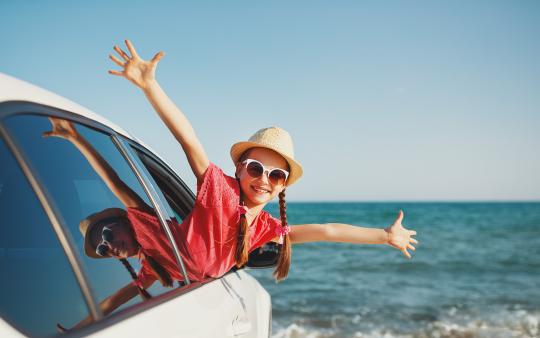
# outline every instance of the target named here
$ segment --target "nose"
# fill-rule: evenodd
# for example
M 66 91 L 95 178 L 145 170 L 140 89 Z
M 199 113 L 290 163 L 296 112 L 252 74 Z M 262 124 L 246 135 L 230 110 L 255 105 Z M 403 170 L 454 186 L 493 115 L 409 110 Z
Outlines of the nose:
M 268 184 L 269 182 L 268 174 L 270 174 L 266 171 L 264 171 L 260 178 L 264 183 Z

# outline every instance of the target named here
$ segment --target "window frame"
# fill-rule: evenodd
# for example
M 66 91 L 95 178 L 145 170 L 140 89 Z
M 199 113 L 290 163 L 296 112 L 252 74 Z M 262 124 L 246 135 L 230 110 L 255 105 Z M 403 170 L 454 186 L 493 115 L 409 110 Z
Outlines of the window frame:
M 52 116 L 47 114 L 43 114 L 48 108 L 39 105 L 35 106 L 27 102 L 8 102 L 0 104 L 0 135 L 4 140 L 8 149 L 12 154 L 30 185 L 49 220 L 64 252 L 86 303 L 89 314 L 97 321 L 103 318 L 103 314 L 97 302 L 87 277 L 88 274 L 85 269 L 80 256 L 76 248 L 75 242 L 71 235 L 58 207 L 50 195 L 47 188 L 36 174 L 36 170 L 32 167 L 30 162 L 8 130 L 4 125 L 4 120 L 15 115 L 31 115 L 34 110 L 36 115 L 43 115 Z M 58 117 L 64 117 L 60 113 Z
M 196 197 L 192 190 L 187 185 L 177 174 L 174 170 L 173 170 L 160 158 L 150 150 L 141 145 L 126 138 L 122 138 L 132 147 L 135 148 L 134 152 L 136 157 L 138 156 L 137 151 L 140 151 L 144 155 L 148 157 L 157 164 L 158 167 L 152 167 L 156 169 L 161 177 L 166 176 L 170 176 L 173 181 L 171 182 L 167 180 L 168 187 L 178 192 L 182 199 L 179 207 L 188 214 L 194 207 Z M 146 165 L 143 159 L 140 160 Z M 164 190 L 159 187 L 161 191 Z M 173 214 L 168 216 L 174 216 Z
M 191 284 L 181 257 L 178 247 L 170 229 L 167 224 L 166 217 L 167 215 L 165 207 L 163 203 L 167 201 L 161 201 L 155 189 L 157 189 L 151 183 L 144 170 L 139 167 L 139 163 L 133 158 L 137 155 L 132 152 L 123 140 L 112 134 L 111 138 L 128 163 L 142 185 L 150 200 L 153 205 L 162 228 L 164 231 L 171 245 L 178 265 L 187 285 Z
M 130 146 L 141 151 L 155 161 L 173 177 L 187 195 L 187 202 L 191 199 L 195 202 L 195 196 L 191 190 L 172 169 L 150 150 L 134 140 L 110 127 L 88 117 L 47 105 L 26 101 L 15 100 L 11 101 L 0 102 L 0 137 L 5 141 L 7 148 L 11 152 L 43 208 L 49 220 L 72 269 L 79 287 L 86 303 L 89 313 L 93 318 L 93 322 L 85 327 L 74 331 L 66 333 L 66 337 L 84 335 L 99 331 L 109 326 L 122 321 L 163 303 L 199 288 L 203 285 L 216 280 L 212 279 L 199 282 L 193 282 L 180 288 L 174 288 L 167 292 L 104 317 L 99 307 L 99 302 L 92 290 L 92 284 L 87 275 L 76 245 L 62 217 L 60 210 L 47 191 L 47 187 L 40 181 L 38 176 L 21 149 L 4 124 L 4 120 L 10 117 L 20 115 L 50 116 L 62 118 L 107 134 L 120 153 L 124 158 L 144 189 L 155 209 L 162 226 L 168 230 L 165 220 L 168 215 L 165 211 L 164 203 L 154 190 L 156 189 L 146 175 L 133 161 L 132 156 L 139 156 Z M 171 242 L 176 256 L 181 260 L 180 254 L 175 242 Z M 25 329 L 17 327 L 18 330 Z

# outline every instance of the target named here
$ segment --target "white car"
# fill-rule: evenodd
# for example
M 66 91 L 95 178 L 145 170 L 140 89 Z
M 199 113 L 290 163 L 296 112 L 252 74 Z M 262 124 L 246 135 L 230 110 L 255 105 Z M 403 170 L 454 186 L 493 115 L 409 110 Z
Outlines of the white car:
M 172 169 L 158 156 L 141 142 L 102 117 L 62 97 L 12 77 L 0 73 L 0 320 L 0 337 L 39 336 L 148 337 L 269 337 L 271 329 L 271 299 L 265 289 L 251 276 L 243 270 L 234 269 L 221 278 L 197 282 L 176 283 L 171 289 L 156 282 L 147 290 L 151 298 L 135 297 L 109 314 L 102 313 L 99 303 L 132 281 L 133 277 L 116 258 L 96 259 L 85 254 L 84 241 L 80 226 L 81 222 L 90 215 L 108 208 L 125 208 L 116 191 L 107 181 L 107 177 L 117 178 L 154 210 L 164 236 L 173 238 L 167 222 L 180 222 L 191 211 L 195 196 Z M 261 260 L 252 254 L 248 267 L 274 267 L 279 246 L 267 246 L 258 250 Z M 57 129 L 58 135 L 44 135 L 61 121 L 74 127 L 86 143 L 82 145 L 59 135 L 66 129 Z M 174 250 L 177 267 L 184 277 L 186 272 L 174 241 L 166 243 Z M 141 267 L 139 260 L 128 258 L 136 273 Z M 100 159 L 102 166 L 96 165 L 96 158 Z M 86 317 L 88 324 L 81 324 Z

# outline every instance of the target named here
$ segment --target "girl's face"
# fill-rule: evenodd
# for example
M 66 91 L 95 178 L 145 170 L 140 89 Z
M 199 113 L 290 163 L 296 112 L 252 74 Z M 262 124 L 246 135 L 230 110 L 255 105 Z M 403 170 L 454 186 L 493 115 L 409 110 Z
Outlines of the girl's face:
M 99 224 L 94 227 L 90 233 L 92 246 L 97 248 L 99 246 L 106 252 L 105 257 L 121 258 L 125 258 L 136 255 L 138 253 L 140 245 L 135 239 L 133 235 L 128 220 L 123 218 L 121 222 Z
M 286 188 L 286 184 L 273 184 L 268 178 L 266 174 L 254 178 L 247 173 L 246 166 L 245 164 L 238 163 L 236 167 L 236 175 L 240 181 L 240 186 L 243 193 L 245 201 L 248 206 L 255 205 L 265 204 L 270 201 L 282 191 Z M 288 164 L 286 160 L 280 155 L 272 150 L 265 148 L 252 148 L 245 153 L 241 158 L 242 161 L 246 159 L 253 159 L 259 161 L 268 169 L 278 168 L 289 171 Z

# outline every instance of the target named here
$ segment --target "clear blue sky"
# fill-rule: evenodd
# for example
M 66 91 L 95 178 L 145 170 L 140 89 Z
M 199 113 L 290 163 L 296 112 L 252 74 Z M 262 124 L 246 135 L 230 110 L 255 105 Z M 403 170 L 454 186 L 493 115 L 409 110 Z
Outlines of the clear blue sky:
M 146 142 L 186 177 L 188 185 L 195 186 L 181 149 L 138 90 L 126 80 L 108 75 L 106 70 L 118 68 L 106 58 L 113 46 L 131 38 L 142 57 L 150 57 L 159 50 L 167 52 L 157 70 L 158 80 L 191 121 L 212 161 L 233 173 L 228 153 L 231 143 L 247 138 L 256 130 L 274 124 L 292 133 L 297 157 L 304 167 L 305 175 L 287 194 L 290 200 L 540 200 L 540 2 L 534 1 L 196 1 L 180 3 L 176 1 L 1 1 L 0 6 L 0 71 L 46 88 L 94 110 Z

